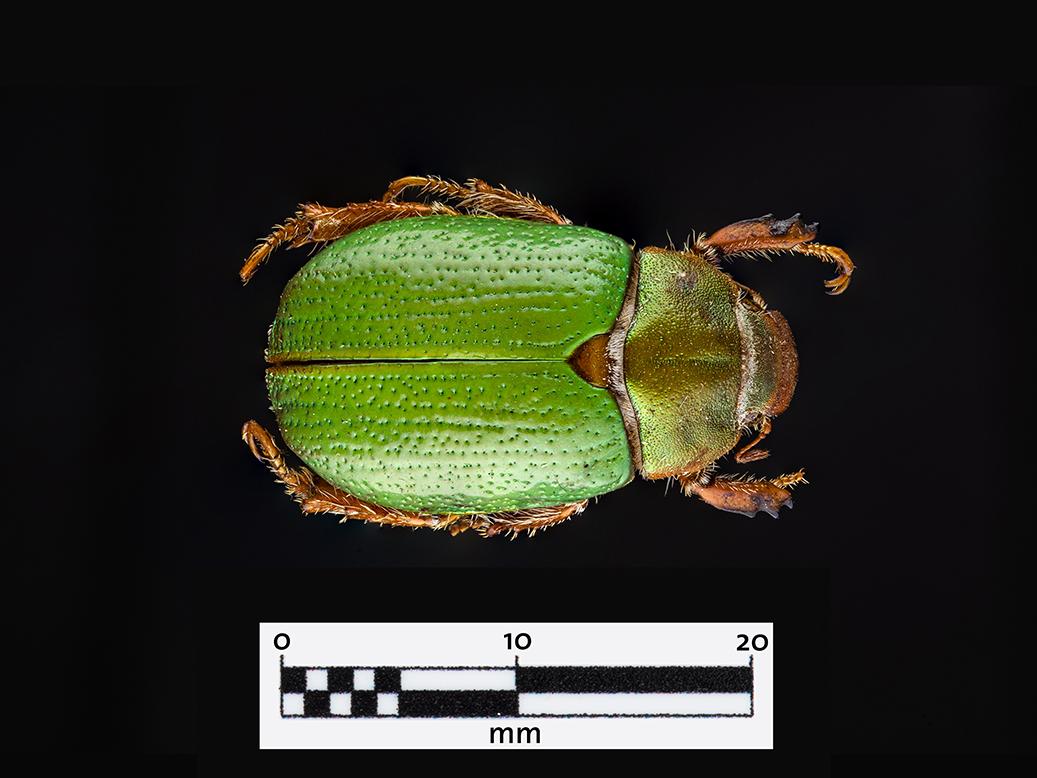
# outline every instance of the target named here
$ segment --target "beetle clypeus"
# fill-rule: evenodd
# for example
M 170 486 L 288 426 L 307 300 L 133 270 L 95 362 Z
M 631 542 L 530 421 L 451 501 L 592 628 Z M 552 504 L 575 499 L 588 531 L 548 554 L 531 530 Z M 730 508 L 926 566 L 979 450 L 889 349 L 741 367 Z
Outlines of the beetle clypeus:
M 733 457 L 740 464 L 768 456 L 758 445 L 792 398 L 799 360 L 786 319 L 717 267 L 723 257 L 785 251 L 813 256 L 838 266 L 838 276 L 825 282 L 831 294 L 843 293 L 855 267 L 844 251 L 813 242 L 817 226 L 769 216 L 734 223 L 681 249 L 648 247 L 637 251 L 617 237 L 573 224 L 537 199 L 474 179 L 463 185 L 432 177 L 408 177 L 393 182 L 382 199 L 333 209 L 309 203 L 257 245 L 240 272 L 245 283 L 276 247 L 330 243 L 290 279 L 269 334 L 267 385 L 279 428 L 288 446 L 308 467 L 290 467 L 271 435 L 255 421 L 246 422 L 242 434 L 253 454 L 268 466 L 307 513 L 327 512 L 394 525 L 496 534 L 544 528 L 582 512 L 589 499 L 629 484 L 637 472 L 647 479 L 674 478 L 685 491 L 726 512 L 776 514 L 790 502 L 790 487 L 805 481 L 803 471 L 768 479 L 717 475 L 715 462 L 752 434 Z M 421 202 L 400 199 L 406 190 L 416 190 Z

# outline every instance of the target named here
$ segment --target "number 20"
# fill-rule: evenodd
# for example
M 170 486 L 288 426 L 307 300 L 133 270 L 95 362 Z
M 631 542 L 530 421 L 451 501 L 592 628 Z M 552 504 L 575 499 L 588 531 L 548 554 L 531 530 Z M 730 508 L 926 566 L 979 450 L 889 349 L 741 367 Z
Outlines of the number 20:
M 769 642 L 767 636 L 762 634 L 753 635 L 751 639 L 747 634 L 740 634 L 736 636 L 742 641 L 737 647 L 738 651 L 746 651 L 753 650 L 762 652 L 767 649 Z

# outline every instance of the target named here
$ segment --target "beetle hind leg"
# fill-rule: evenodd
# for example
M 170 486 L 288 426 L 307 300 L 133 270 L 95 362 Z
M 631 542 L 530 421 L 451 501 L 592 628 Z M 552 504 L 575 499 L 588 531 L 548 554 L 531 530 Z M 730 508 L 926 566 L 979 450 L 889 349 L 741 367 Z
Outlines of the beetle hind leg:
M 792 507 L 791 488 L 799 483 L 806 483 L 805 473 L 801 470 L 796 472 L 771 479 L 755 479 L 743 476 L 711 476 L 707 473 L 684 474 L 676 476 L 686 495 L 695 495 L 708 504 L 721 510 L 743 514 L 751 517 L 761 511 L 775 518 L 782 507 Z
M 249 420 L 243 427 L 242 438 L 257 459 L 267 466 L 277 479 L 285 485 L 287 491 L 300 505 L 304 514 L 330 513 L 342 515 L 344 520 L 355 519 L 415 528 L 419 527 L 446 528 L 455 520 L 464 517 L 437 516 L 397 510 L 364 501 L 331 485 L 305 467 L 297 468 L 290 467 L 270 433 L 255 421 Z
M 259 268 L 279 246 L 287 245 L 293 248 L 335 240 L 355 231 L 377 223 L 399 219 L 435 215 L 458 215 L 462 212 L 491 215 L 558 224 L 571 224 L 568 219 L 533 196 L 512 191 L 504 187 L 494 187 L 479 179 L 471 179 L 462 184 L 431 176 L 412 176 L 398 179 L 390 184 L 382 199 L 334 208 L 312 203 L 299 205 L 299 210 L 282 224 L 275 227 L 269 235 L 258 242 L 238 273 L 242 282 L 247 283 Z M 434 200 L 427 202 L 400 201 L 399 197 L 405 190 L 417 188 L 419 196 L 442 197 L 455 203 L 456 207 Z
M 311 203 L 300 205 L 296 214 L 274 228 L 270 235 L 260 241 L 246 260 L 239 273 L 242 282 L 247 283 L 257 270 L 278 247 L 286 244 L 293 248 L 311 244 L 318 244 L 335 240 L 362 228 L 381 222 L 413 217 L 445 214 L 458 215 L 457 210 L 440 203 L 395 202 L 372 201 L 333 208 Z
M 515 192 L 502 186 L 492 186 L 483 180 L 472 178 L 462 184 L 432 176 L 408 176 L 392 182 L 383 196 L 383 202 L 395 203 L 400 195 L 408 189 L 418 189 L 418 196 L 427 195 L 443 197 L 456 203 L 458 208 L 471 213 L 484 214 L 557 224 L 572 224 L 569 220 L 552 207 L 541 202 L 531 195 Z
M 242 438 L 255 457 L 266 466 L 285 487 L 287 492 L 300 504 L 303 514 L 331 513 L 343 516 L 343 521 L 354 519 L 395 526 L 415 528 L 446 529 L 454 536 L 470 529 L 485 537 L 511 533 L 513 540 L 521 531 L 527 531 L 531 536 L 539 530 L 564 521 L 580 513 L 587 506 L 587 501 L 549 507 L 487 514 L 436 514 L 396 509 L 365 501 L 333 486 L 305 467 L 295 468 L 289 466 L 272 435 L 256 421 L 250 419 L 242 428 Z
M 588 505 L 588 500 L 583 500 L 578 502 L 544 508 L 506 513 L 492 514 L 485 516 L 486 522 L 475 528 L 483 537 L 490 537 L 502 534 L 510 534 L 512 541 L 524 530 L 531 537 L 541 530 L 558 524 L 580 514 Z

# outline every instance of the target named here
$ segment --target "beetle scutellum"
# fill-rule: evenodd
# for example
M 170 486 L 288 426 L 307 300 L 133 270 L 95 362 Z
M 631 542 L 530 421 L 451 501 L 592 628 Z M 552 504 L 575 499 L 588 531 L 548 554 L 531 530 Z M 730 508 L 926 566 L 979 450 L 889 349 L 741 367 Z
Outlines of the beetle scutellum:
M 332 243 L 307 262 L 285 288 L 269 337 L 267 381 L 272 406 L 287 446 L 310 467 L 289 467 L 271 435 L 254 420 L 244 424 L 243 439 L 308 513 L 327 512 L 394 525 L 496 534 L 547 527 L 581 513 L 589 499 L 629 484 L 637 472 L 647 479 L 675 478 L 685 491 L 724 511 L 777 515 L 803 471 L 768 479 L 717 475 L 715 462 L 750 434 L 733 459 L 745 464 L 768 456 L 758 445 L 790 401 L 797 378 L 798 356 L 787 322 L 754 291 L 736 282 L 717 267 L 723 257 L 781 251 L 804 254 L 837 264 L 839 275 L 825 283 L 832 295 L 845 291 L 855 266 L 841 249 L 813 243 L 817 226 L 769 216 L 734 223 L 683 248 L 633 248 L 617 237 L 576 225 L 537 199 L 474 179 L 462 185 L 432 177 L 407 177 L 393 182 L 382 199 L 333 208 L 308 203 L 256 247 L 239 273 L 245 283 L 277 246 Z M 407 189 L 428 201 L 401 200 Z

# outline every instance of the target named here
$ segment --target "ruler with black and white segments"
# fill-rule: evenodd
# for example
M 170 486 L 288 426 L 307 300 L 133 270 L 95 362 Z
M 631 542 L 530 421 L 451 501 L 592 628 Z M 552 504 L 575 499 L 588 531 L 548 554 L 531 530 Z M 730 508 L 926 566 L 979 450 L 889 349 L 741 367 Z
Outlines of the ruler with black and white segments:
M 266 747 L 496 747 L 500 746 L 565 747 L 771 747 L 772 624 L 560 624 L 498 624 L 261 624 L 261 746 Z M 477 658 L 489 659 L 510 653 L 510 663 L 465 663 Z
M 751 657 L 746 665 L 716 666 L 521 666 L 517 658 L 512 667 L 307 667 L 282 665 L 281 669 L 282 716 L 308 718 L 392 716 L 418 718 L 630 716 L 751 716 L 753 712 L 753 669 Z

